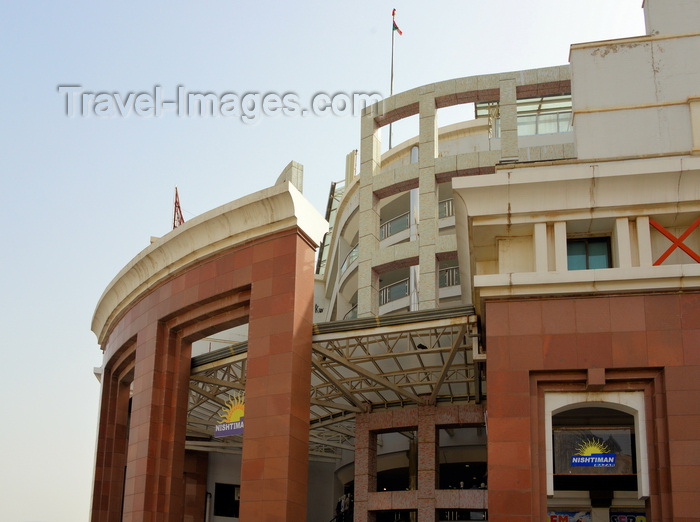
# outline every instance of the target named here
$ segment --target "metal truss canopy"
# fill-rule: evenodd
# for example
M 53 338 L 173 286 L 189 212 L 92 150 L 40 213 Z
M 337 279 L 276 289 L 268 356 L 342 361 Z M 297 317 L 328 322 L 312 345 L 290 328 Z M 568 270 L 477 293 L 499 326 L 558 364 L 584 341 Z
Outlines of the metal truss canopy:
M 481 376 L 473 355 L 478 347 L 478 325 L 471 306 L 463 315 L 430 313 L 422 313 L 420 323 L 410 314 L 387 321 L 352 321 L 348 329 L 337 328 L 343 323 L 327 323 L 334 328 L 315 327 L 312 345 L 311 397 L 309 450 L 311 458 L 339 458 L 342 450 L 353 451 L 355 414 L 398 407 L 436 404 L 440 402 L 456 402 L 479 401 Z M 190 386 L 187 447 L 194 450 L 232 452 L 241 452 L 242 437 L 215 438 L 214 426 L 221 421 L 222 408 L 231 395 L 245 389 L 247 343 L 240 343 L 193 359 Z

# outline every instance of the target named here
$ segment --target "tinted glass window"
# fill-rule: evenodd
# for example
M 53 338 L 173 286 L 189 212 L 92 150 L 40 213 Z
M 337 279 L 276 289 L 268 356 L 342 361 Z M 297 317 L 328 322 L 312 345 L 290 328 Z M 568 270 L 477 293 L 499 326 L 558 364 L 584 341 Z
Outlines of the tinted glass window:
M 608 268 L 612 268 L 610 252 L 610 241 L 608 237 L 600 237 L 598 238 L 591 238 L 571 239 L 567 241 L 568 270 L 578 270 Z

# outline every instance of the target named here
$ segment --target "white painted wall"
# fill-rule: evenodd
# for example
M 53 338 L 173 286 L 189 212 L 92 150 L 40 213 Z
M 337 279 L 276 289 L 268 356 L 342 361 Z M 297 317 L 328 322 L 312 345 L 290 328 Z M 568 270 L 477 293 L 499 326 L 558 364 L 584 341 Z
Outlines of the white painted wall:
M 644 0 L 645 23 L 647 34 L 678 34 L 698 32 L 698 26 L 700 23 L 700 3 L 696 0 Z
M 700 94 L 700 35 L 685 37 L 664 38 L 658 37 L 625 39 L 572 46 L 571 55 L 574 122 L 578 159 L 596 159 L 643 155 L 690 152 L 693 148 L 690 113 L 688 98 Z M 700 18 L 697 23 L 700 33 Z
M 223 517 L 214 517 L 214 504 L 215 500 L 214 496 L 216 483 L 223 483 L 241 485 L 240 479 L 241 455 L 213 453 L 209 453 L 207 484 L 207 492 L 211 494 L 210 499 L 210 522 L 237 522 L 239 518 Z
M 309 461 L 309 467 L 307 512 L 307 522 L 327 522 L 335 516 L 335 504 L 341 493 L 337 491 L 335 476 L 335 463 Z

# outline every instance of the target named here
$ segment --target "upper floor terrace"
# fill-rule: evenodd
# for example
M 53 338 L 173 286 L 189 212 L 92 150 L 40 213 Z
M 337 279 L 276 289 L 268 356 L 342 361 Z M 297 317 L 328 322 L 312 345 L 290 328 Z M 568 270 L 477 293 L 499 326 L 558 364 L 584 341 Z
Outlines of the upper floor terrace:
M 324 287 L 317 295 L 325 313 L 316 320 L 338 320 L 350 315 L 369 316 L 406 310 L 425 310 L 464 302 L 458 284 L 458 263 L 452 183 L 453 178 L 495 172 L 495 166 L 504 162 L 552 160 L 575 157 L 570 88 L 569 67 L 561 67 L 449 80 L 396 95 L 368 109 L 363 117 L 359 174 L 357 153 L 349 154 L 344 183 L 334 184 L 327 213 L 331 228 L 320 259 L 318 272 L 323 275 Z M 414 119 L 415 136 L 382 153 L 381 137 L 382 129 L 399 121 Z M 456 106 L 466 106 L 473 119 L 438 128 L 437 123 L 443 113 Z
M 566 161 L 547 166 L 502 168 L 492 175 L 454 180 L 458 234 L 465 239 L 459 243 L 459 259 L 471 259 L 470 265 L 461 264 L 462 292 L 471 295 L 478 310 L 483 298 L 511 296 L 608 292 L 677 291 L 700 286 L 700 156 L 674 156 L 654 158 L 623 159 L 592 163 Z

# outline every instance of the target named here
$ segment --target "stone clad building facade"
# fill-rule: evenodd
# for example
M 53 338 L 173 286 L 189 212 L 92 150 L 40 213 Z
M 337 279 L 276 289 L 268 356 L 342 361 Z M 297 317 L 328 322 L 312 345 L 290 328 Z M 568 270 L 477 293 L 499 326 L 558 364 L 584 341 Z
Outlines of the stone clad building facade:
M 313 297 L 313 254 L 325 223 L 290 184 L 281 185 L 213 211 L 163 243 L 155 243 L 132 262 L 106 291 L 101 301 L 110 301 L 111 318 L 96 316 L 93 324 L 103 326 L 105 358 L 93 511 L 95 520 L 156 520 L 167 514 L 169 521 L 202 516 L 206 485 L 197 479 L 202 468 L 206 470 L 207 454 L 186 451 L 192 342 L 214 332 L 248 323 L 246 450 L 242 460 L 243 483 L 241 517 L 293 520 L 304 519 L 306 483 L 308 436 L 309 382 L 299 376 L 309 372 Z
M 695 520 L 700 487 L 700 60 L 700 6 L 683 0 L 645 0 L 647 36 L 571 45 L 570 65 L 441 81 L 396 95 L 364 110 L 359 150 L 348 154 L 345 180 L 332 184 L 325 220 L 302 196 L 303 167 L 291 162 L 274 186 L 201 215 L 153 242 L 116 276 L 99 301 L 92 324 L 104 354 L 92 521 L 307 521 L 580 520 Z M 400 120 L 416 123 L 416 137 L 384 151 L 382 129 Z M 441 114 L 460 104 L 473 109 L 474 119 L 440 127 Z M 216 430 L 231 419 L 245 425 L 243 431 L 219 437 Z

